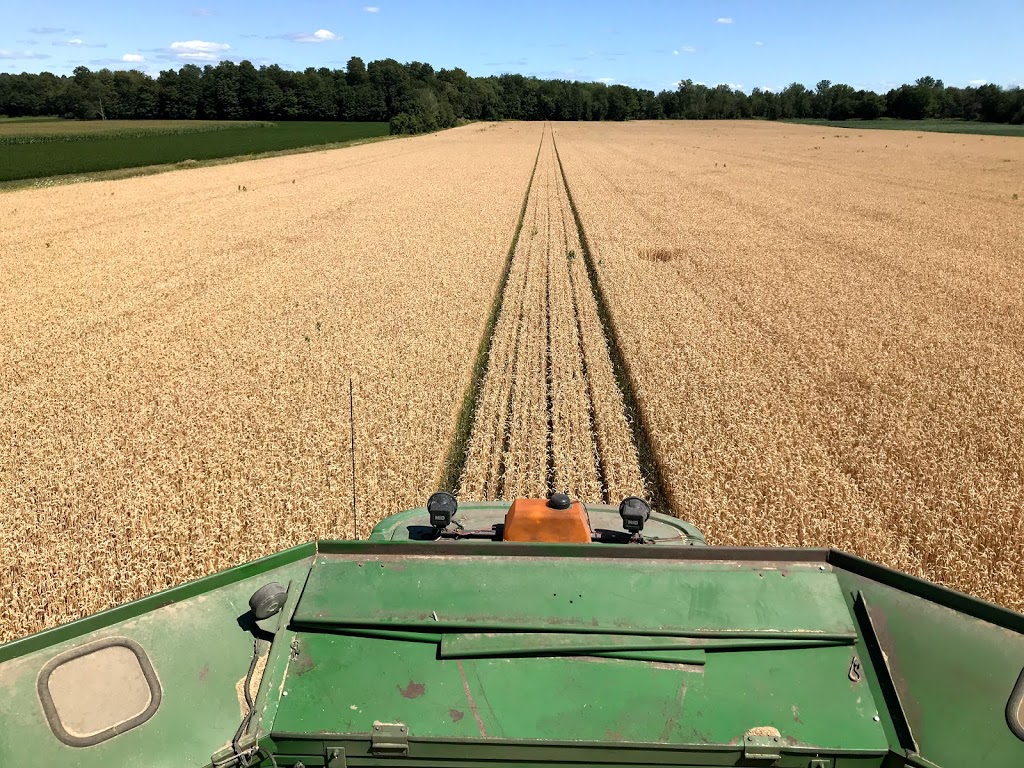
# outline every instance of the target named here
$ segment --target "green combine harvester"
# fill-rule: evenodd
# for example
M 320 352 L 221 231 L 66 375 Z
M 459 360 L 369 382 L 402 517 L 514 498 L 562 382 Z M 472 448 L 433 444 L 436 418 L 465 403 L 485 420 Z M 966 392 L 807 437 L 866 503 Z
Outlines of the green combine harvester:
M 505 503 L 462 503 L 442 491 L 424 507 L 393 515 L 377 525 L 368 541 L 323 541 L 306 544 L 0 647 L 0 766 L 202 766 L 439 768 L 481 766 L 779 766 L 783 768 L 960 767 L 1024 768 L 1024 616 L 834 550 L 708 547 L 695 526 L 655 512 L 637 497 L 616 506 L 584 506 L 563 494 Z

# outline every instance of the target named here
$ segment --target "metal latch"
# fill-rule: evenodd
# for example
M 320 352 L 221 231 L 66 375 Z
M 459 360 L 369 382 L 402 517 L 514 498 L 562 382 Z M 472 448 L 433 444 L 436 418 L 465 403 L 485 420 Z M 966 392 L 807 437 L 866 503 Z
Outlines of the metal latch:
M 389 756 L 408 756 L 409 752 L 408 743 L 408 729 L 406 725 L 401 723 L 383 723 L 375 720 L 371 736 L 371 754 L 384 757 Z
M 781 735 L 777 729 L 769 727 L 761 727 L 747 731 L 743 739 L 743 757 L 748 760 L 759 761 L 770 763 L 778 762 L 781 758 Z
M 341 747 L 328 747 L 325 751 L 325 768 L 346 768 L 346 756 L 345 749 Z

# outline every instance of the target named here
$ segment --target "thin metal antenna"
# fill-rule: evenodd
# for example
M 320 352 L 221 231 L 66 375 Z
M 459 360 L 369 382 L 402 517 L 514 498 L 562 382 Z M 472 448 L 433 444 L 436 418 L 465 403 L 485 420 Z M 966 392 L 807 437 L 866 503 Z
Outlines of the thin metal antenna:
M 349 381 L 350 409 L 350 425 L 351 447 L 352 498 L 353 534 L 354 539 L 358 538 L 357 526 L 356 483 L 355 433 L 354 428 L 354 406 L 353 383 L 351 376 Z

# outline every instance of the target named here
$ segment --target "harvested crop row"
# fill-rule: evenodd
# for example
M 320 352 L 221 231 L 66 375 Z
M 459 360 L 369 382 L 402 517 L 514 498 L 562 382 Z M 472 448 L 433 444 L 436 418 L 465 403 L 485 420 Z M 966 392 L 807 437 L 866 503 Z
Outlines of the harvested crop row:
M 612 501 L 631 495 L 649 496 L 648 482 L 643 476 L 630 424 L 625 416 L 625 404 L 612 364 L 606 331 L 601 322 L 578 231 L 575 224 L 559 162 L 560 185 L 559 183 L 560 204 L 569 240 L 567 248 L 571 257 L 568 271 L 582 357 L 590 408 L 590 422 L 594 437 L 605 499 Z
M 575 226 L 550 135 L 545 135 L 495 332 L 459 490 L 464 498 L 505 498 L 545 495 L 556 487 L 588 502 L 644 491 L 632 439 L 585 267 Z
M 537 215 L 525 244 L 523 307 L 516 326 L 508 425 L 502 459 L 503 475 L 503 498 L 542 493 L 549 486 L 548 473 L 550 454 L 548 443 L 547 360 L 547 341 L 546 288 L 544 268 L 548 222 L 548 209 L 545 196 L 541 192 L 547 172 L 543 164 L 534 183 L 538 196 Z
M 510 330 L 522 322 L 528 260 L 517 256 L 525 250 L 524 238 L 535 232 L 539 206 L 539 197 L 533 193 L 531 183 L 515 252 L 511 261 L 504 293 L 499 299 L 501 304 L 498 320 L 492 335 L 487 369 L 474 417 L 472 432 L 467 446 L 464 470 L 460 480 L 460 490 L 464 497 L 474 499 L 495 499 L 501 494 L 502 460 L 507 436 L 509 407 L 515 380 L 513 375 L 519 334 Z
M 583 350 L 577 304 L 571 272 L 574 261 L 580 258 L 580 250 L 574 222 L 569 210 L 562 180 L 553 157 L 553 147 L 549 145 L 546 160 L 549 168 L 547 201 L 549 210 L 549 230 L 547 262 L 550 367 L 551 439 L 553 454 L 561 459 L 554 464 L 553 488 L 570 489 L 580 498 L 597 499 L 603 495 L 586 362 Z
M 540 138 L 540 125 L 471 126 L 431 136 L 149 177 L 0 195 L 0 496 L 0 641 L 17 637 L 309 539 L 352 535 L 348 381 L 354 378 L 359 535 L 387 514 L 422 503 L 436 486 L 472 361 L 514 230 Z
M 1024 219 L 1010 193 L 1018 187 L 1024 145 L 1014 139 L 828 130 L 803 126 L 709 123 L 663 123 L 627 126 L 557 125 L 558 149 L 583 223 L 641 411 L 646 419 L 674 512 L 698 524 L 716 544 L 836 546 L 1017 609 L 1024 607 L 1019 579 L 1024 569 L 1024 388 Z

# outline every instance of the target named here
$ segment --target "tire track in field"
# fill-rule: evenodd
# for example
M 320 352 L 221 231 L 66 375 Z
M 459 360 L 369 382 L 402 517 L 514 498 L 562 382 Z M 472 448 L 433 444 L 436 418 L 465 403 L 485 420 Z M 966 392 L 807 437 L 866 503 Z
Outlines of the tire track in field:
M 606 391 L 613 386 L 618 394 L 618 403 L 624 412 L 636 464 L 635 468 L 641 477 L 641 483 L 654 507 L 666 513 L 672 512 L 663 470 L 653 446 L 648 425 L 638 405 L 635 388 L 621 349 L 621 345 L 597 275 L 593 257 L 580 216 L 568 184 L 568 180 L 552 132 L 552 142 L 558 168 L 576 231 L 586 280 L 582 292 L 584 302 L 593 302 L 593 314 L 600 329 L 606 355 L 593 355 L 602 365 L 602 384 Z M 608 486 L 613 488 L 615 483 L 623 483 L 625 488 L 633 481 L 634 464 L 629 462 L 624 466 L 606 466 L 605 471 L 610 479 Z M 605 403 L 601 397 L 591 395 L 595 405 Z
M 439 486 L 448 489 L 455 489 L 465 470 L 468 455 L 467 451 L 471 433 L 477 423 L 481 392 L 484 379 L 489 370 L 492 356 L 500 358 L 505 362 L 511 362 L 503 351 L 495 349 L 495 327 L 503 310 L 509 290 L 512 264 L 527 214 L 531 192 L 543 143 L 544 129 L 524 196 L 519 218 L 509 248 L 504 269 L 500 278 L 477 354 L 470 382 L 456 421 L 454 438 L 448 450 Z M 496 423 L 485 433 L 502 443 Z
M 508 499 L 520 496 L 543 496 L 560 489 L 587 502 L 613 501 L 626 495 L 649 495 L 627 411 L 626 401 L 615 373 L 614 348 L 606 334 L 579 224 L 560 164 L 550 125 L 545 127 L 499 300 L 495 305 L 493 329 L 481 345 L 487 347 L 486 367 L 476 388 L 471 430 L 452 452 L 463 457 L 458 474 L 457 492 L 465 499 Z

